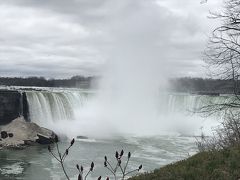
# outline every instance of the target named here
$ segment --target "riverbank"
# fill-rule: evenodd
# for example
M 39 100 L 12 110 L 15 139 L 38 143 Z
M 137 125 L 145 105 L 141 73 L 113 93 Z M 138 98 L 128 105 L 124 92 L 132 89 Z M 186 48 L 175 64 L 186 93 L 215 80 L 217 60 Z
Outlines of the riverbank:
M 130 178 L 129 180 L 177 180 L 175 179 L 182 180 L 180 179 L 187 180 L 203 180 L 201 179 L 208 180 L 209 179 L 227 180 L 233 179 L 236 180 L 240 178 L 240 147 L 234 147 L 219 151 L 205 152 L 199 153 L 187 159 L 171 164 L 159 169 L 157 169 L 150 173 L 146 173 L 135 177 Z

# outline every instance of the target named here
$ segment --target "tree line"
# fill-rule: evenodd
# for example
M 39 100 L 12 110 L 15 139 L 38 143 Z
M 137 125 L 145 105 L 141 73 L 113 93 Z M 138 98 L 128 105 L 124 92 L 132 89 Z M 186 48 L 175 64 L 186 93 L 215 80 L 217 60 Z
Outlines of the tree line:
M 235 93 L 234 90 L 235 83 L 230 79 L 225 80 L 219 79 L 207 79 L 199 78 L 183 77 L 181 78 L 173 78 L 169 80 L 170 88 L 171 91 L 182 92 L 188 92 L 192 93 L 197 92 L 205 92 L 226 93 Z M 25 86 L 48 87 L 66 87 L 85 88 L 89 88 L 93 81 L 94 81 L 98 78 L 96 77 L 72 76 L 74 77 L 72 77 L 68 79 L 47 79 L 43 77 L 25 77 L 27 78 L 19 77 L 0 77 L 0 85 L 7 86 Z M 238 93 L 240 93 L 240 89 L 239 88 Z
M 74 87 L 85 88 L 89 88 L 91 83 L 92 77 L 76 76 L 74 76 L 68 79 L 47 79 L 43 77 L 25 77 L 27 78 L 19 77 L 0 77 L 0 85 L 7 86 L 28 86 L 47 87 Z
M 235 91 L 233 87 L 234 87 L 236 82 L 233 82 L 232 79 L 209 79 L 197 78 L 184 77 L 180 78 L 174 78 L 169 80 L 170 84 L 170 90 L 180 92 L 186 92 L 193 93 L 204 92 L 208 92 L 224 94 L 231 94 L 235 93 L 235 92 L 239 94 L 240 93 L 240 89 L 236 90 Z

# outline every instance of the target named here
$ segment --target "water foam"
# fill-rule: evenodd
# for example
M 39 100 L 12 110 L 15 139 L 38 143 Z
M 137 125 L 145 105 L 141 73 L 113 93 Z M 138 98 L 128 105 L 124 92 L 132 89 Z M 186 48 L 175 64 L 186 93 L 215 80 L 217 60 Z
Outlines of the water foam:
M 199 135 L 202 129 L 209 134 L 211 131 L 211 127 L 220 124 L 218 120 L 220 116 L 211 117 L 207 118 L 191 113 L 190 110 L 199 108 L 205 105 L 209 102 L 223 102 L 227 101 L 232 97 L 226 96 L 215 97 L 209 96 L 204 96 L 185 94 L 168 94 L 156 95 L 154 106 L 146 106 L 144 99 L 138 108 L 134 107 L 127 109 L 123 114 L 121 109 L 119 109 L 119 113 L 115 108 L 110 109 L 107 108 L 110 101 L 94 97 L 97 95 L 91 93 L 83 92 L 80 90 L 50 91 L 44 90 L 46 91 L 26 91 L 27 98 L 29 106 L 30 116 L 31 120 L 42 126 L 52 129 L 60 133 L 70 136 L 86 135 L 92 137 L 107 136 L 124 134 L 145 135 L 162 135 L 174 133 L 181 135 Z M 151 116 L 146 116 L 154 112 L 150 109 L 143 109 L 146 107 L 153 107 L 156 113 Z M 117 105 L 123 106 L 124 100 Z M 102 107 L 97 106 L 102 103 Z M 134 118 L 130 122 L 130 118 Z M 108 105 L 104 106 L 105 102 Z M 105 101 L 100 103 L 99 101 Z

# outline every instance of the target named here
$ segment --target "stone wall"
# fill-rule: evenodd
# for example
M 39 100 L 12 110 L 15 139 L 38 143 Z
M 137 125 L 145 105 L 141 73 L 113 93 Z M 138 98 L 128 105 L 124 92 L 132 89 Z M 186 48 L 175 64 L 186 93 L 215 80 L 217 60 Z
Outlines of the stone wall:
M 18 117 L 23 116 L 27 120 L 29 120 L 28 111 L 28 106 L 27 102 L 26 95 L 25 93 L 21 93 L 17 91 L 7 90 L 0 90 L 0 125 L 2 125 L 10 123 L 10 122 Z

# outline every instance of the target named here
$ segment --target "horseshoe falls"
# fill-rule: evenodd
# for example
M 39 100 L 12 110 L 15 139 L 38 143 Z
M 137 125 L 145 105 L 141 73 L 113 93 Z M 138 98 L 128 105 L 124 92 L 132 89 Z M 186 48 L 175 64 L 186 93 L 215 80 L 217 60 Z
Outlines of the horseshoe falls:
M 148 117 L 143 114 L 151 114 L 146 112 L 136 112 L 134 108 L 132 113 L 130 108 L 128 112 L 125 108 L 120 108 L 114 105 L 110 106 L 98 107 L 100 99 L 96 100 L 96 93 L 78 90 L 68 90 L 54 91 L 50 91 L 46 90 L 42 91 L 24 91 L 26 92 L 29 109 L 29 114 L 31 121 L 36 123 L 44 127 L 52 129 L 61 134 L 69 136 L 85 135 L 93 137 L 130 134 L 139 135 L 159 135 L 171 133 L 175 133 L 187 135 L 199 135 L 203 129 L 207 133 L 211 131 L 211 127 L 218 125 L 222 115 L 217 115 L 209 117 L 203 117 L 199 114 L 195 114 L 191 111 L 201 108 L 209 103 L 222 103 L 227 101 L 233 97 L 229 96 L 214 96 L 172 93 L 166 93 L 157 96 L 158 102 L 155 104 L 156 114 L 148 119 Z M 132 127 L 128 127 L 128 124 L 134 125 L 135 132 Z M 142 104 L 146 103 L 143 97 Z M 145 118 L 144 120 L 140 120 L 137 118 Z M 125 107 L 129 107 L 127 103 Z M 127 115 L 131 118 L 126 118 Z
M 211 103 L 223 103 L 235 98 L 231 95 L 212 96 L 189 94 L 159 92 L 155 94 L 151 100 L 146 92 L 144 97 L 141 92 L 134 92 L 128 97 L 124 97 L 114 91 L 103 96 L 99 96 L 100 92 L 96 91 L 62 88 L 30 88 L 22 89 L 17 89 L 26 97 L 29 120 L 43 127 L 53 130 L 63 139 L 59 144 L 60 151 L 64 152 L 69 144 L 69 138 L 80 136 L 87 136 L 87 139 L 76 138 L 75 144 L 71 149 L 71 154 L 65 163 L 68 168 L 69 172 L 75 172 L 71 174 L 71 179 L 76 179 L 75 168 L 74 164 L 80 163 L 89 164 L 89 159 L 93 159 L 95 163 L 101 165 L 103 160 L 104 155 L 112 155 L 115 150 L 123 149 L 132 152 L 132 161 L 134 166 L 129 167 L 132 169 L 141 162 L 144 166 L 144 171 L 151 171 L 156 168 L 181 160 L 197 152 L 195 135 L 200 135 L 201 131 L 210 134 L 211 128 L 219 124 L 222 116 L 220 113 L 213 116 L 203 117 L 198 114 L 194 114 L 192 110 L 200 108 Z M 18 151 L 2 151 L 4 159 L 1 166 L 0 179 L 12 179 L 8 177 L 16 177 L 19 179 L 36 179 L 36 177 L 41 177 L 41 179 L 63 179 L 62 170 L 55 158 L 50 156 L 46 146 L 34 146 Z M 93 179 L 97 179 L 98 175 L 105 173 L 105 168 L 99 165 L 97 174 L 93 174 Z M 33 174 L 28 172 L 36 172 Z

